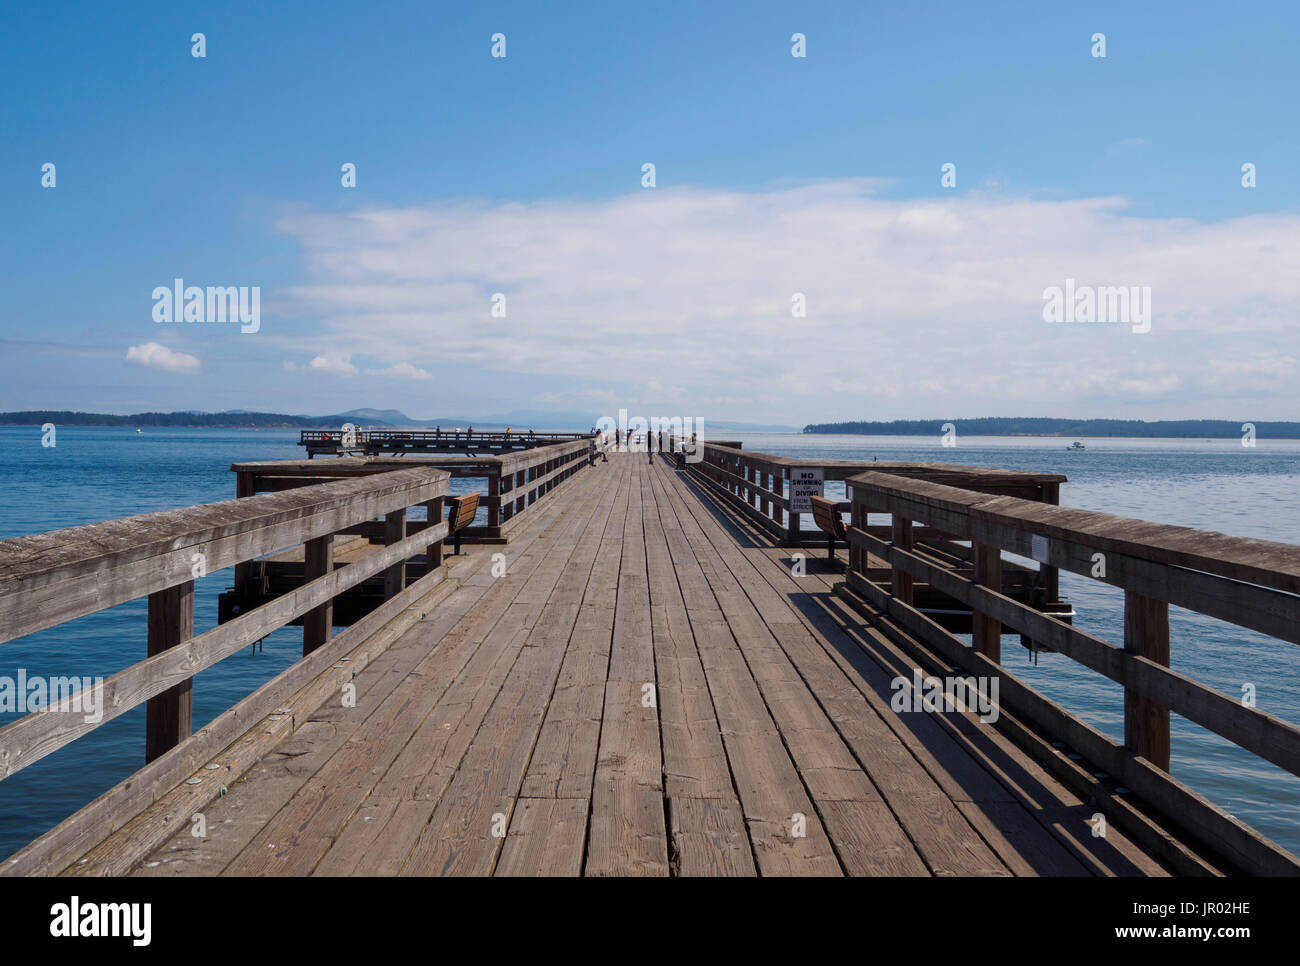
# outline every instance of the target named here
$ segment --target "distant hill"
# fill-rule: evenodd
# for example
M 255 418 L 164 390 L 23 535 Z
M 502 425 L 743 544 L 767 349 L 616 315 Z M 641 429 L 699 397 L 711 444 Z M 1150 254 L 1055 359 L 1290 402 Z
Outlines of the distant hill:
M 28 411 L 0 412 L 0 425 L 39 425 L 47 422 L 62 426 L 134 426 L 216 428 L 336 428 L 347 421 L 362 427 L 474 427 L 484 429 L 503 429 L 508 426 L 519 430 L 584 431 L 597 424 L 599 414 L 571 412 L 517 411 L 479 416 L 432 417 L 427 419 L 413 418 L 398 410 L 359 408 L 336 414 L 313 416 L 234 410 L 217 413 L 186 411 L 166 413 L 151 412 L 128 415 L 64 411 Z M 756 431 L 798 432 L 796 427 L 721 421 L 713 422 L 705 419 L 705 431 Z
M 339 414 L 315 417 L 270 413 L 246 412 L 205 413 L 185 412 L 161 413 L 143 413 L 128 415 L 93 413 L 70 411 L 20 411 L 0 413 L 0 425 L 40 425 L 48 422 L 60 426 L 132 426 L 218 428 L 299 428 L 303 429 L 337 427 L 343 423 L 357 420 L 346 414 Z M 369 425 L 379 421 L 367 421 Z
M 1242 438 L 1244 421 L 1222 420 L 1167 420 L 1067 419 L 1036 417 L 984 417 L 968 419 L 953 419 L 874 421 L 856 421 L 807 425 L 802 432 L 808 434 L 894 435 L 921 436 L 941 434 L 946 423 L 954 423 L 957 433 L 967 436 L 1019 436 L 1166 438 Z M 1280 421 L 1253 422 L 1257 438 L 1300 438 L 1300 422 Z

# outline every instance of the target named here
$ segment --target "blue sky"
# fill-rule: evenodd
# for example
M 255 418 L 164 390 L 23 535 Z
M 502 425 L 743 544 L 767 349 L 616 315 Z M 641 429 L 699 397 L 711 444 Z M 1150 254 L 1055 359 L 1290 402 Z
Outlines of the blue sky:
M 0 409 L 256 409 L 320 413 L 367 405 L 425 416 L 524 409 L 657 412 L 796 424 L 832 419 L 998 415 L 1295 418 L 1297 273 L 1300 143 L 1295 106 L 1300 4 L 783 3 L 724 4 L 223 4 L 6 4 L 0 14 L 0 281 Z M 181 276 L 188 284 L 261 286 L 261 328 L 253 335 L 223 325 L 161 326 L 151 319 L 151 291 Z M 1044 288 L 1071 278 L 1097 286 L 1151 286 L 1151 332 L 1104 325 L 1050 326 L 1040 317 Z M 357 188 L 340 186 L 341 163 L 357 164 Z M 507 318 L 489 316 L 492 293 L 507 295 Z M 957 165 L 957 187 L 940 187 L 940 165 Z M 506 34 L 507 57 L 490 57 L 493 33 Z M 57 187 L 41 187 L 43 163 L 57 164 Z M 1257 165 L 1257 187 L 1241 186 L 1242 163 Z M 807 317 L 790 315 L 792 293 L 806 294 Z M 192 33 L 206 34 L 206 58 L 191 57 Z M 807 57 L 791 57 L 792 33 L 806 35 Z M 1090 56 L 1094 32 L 1106 34 L 1106 58 Z M 643 163 L 656 164 L 656 187 L 641 187 Z

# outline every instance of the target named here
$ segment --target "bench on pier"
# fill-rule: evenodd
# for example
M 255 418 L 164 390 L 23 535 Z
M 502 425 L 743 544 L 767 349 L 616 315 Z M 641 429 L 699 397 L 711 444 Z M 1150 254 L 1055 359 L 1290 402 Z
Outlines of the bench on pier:
M 459 555 L 461 551 L 461 537 L 462 531 L 474 522 L 478 509 L 480 493 L 474 493 L 449 498 L 448 529 L 454 540 L 454 554 Z
M 848 540 L 841 513 L 851 510 L 851 502 L 838 502 L 822 497 L 814 495 L 810 497 L 813 517 L 818 528 L 827 534 L 828 559 L 834 560 L 835 541 L 837 537 L 847 544 Z

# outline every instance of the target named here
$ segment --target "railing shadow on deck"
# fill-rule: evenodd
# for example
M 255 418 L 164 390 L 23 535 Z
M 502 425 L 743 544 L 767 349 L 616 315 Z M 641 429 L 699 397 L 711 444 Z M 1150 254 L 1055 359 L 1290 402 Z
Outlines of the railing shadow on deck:
M 836 463 L 833 476 L 845 479 L 852 501 L 848 567 L 838 595 L 913 657 L 942 674 L 955 667 L 978 679 L 996 676 L 1002 683 L 1000 725 L 1077 792 L 1141 827 L 1130 793 L 1226 868 L 1247 873 L 1294 875 L 1300 872 L 1299 859 L 1168 774 L 1171 710 L 1292 774 L 1300 775 L 1300 728 L 1170 670 L 1168 608 L 1172 604 L 1291 643 L 1300 643 L 1300 547 L 1059 507 L 1059 476 L 926 464 Z M 1117 744 L 1013 675 L 1001 665 L 1000 636 L 1016 632 L 1031 650 L 1054 650 L 1125 687 L 1125 742 Z M 785 546 L 803 546 L 790 519 L 780 526 L 790 499 L 772 483 L 798 466 L 822 466 L 819 462 L 790 460 L 704 443 L 701 461 L 686 466 L 710 495 Z M 1042 604 L 1054 600 L 1060 568 L 1120 587 L 1126 594 L 1124 647 L 1109 644 L 1044 611 Z M 923 586 L 970 610 L 973 644 L 968 645 L 914 605 L 915 593 Z M 1028 601 L 1004 594 L 1004 553 L 1038 562 L 1039 578 Z M 1196 871 L 1171 843 L 1138 830 L 1140 839 L 1162 857 Z M 889 515 L 889 526 L 868 526 L 869 515 Z M 1067 751 L 1092 763 L 1091 770 L 1073 762 Z M 806 614 L 809 598 L 795 604 Z
M 961 715 L 916 716 L 889 714 L 885 723 L 897 734 L 906 733 L 937 757 L 942 751 L 933 747 L 933 727 L 940 727 L 955 751 L 970 757 L 970 762 L 986 761 L 989 780 L 1000 781 L 992 770 L 999 771 L 1025 800 L 1020 803 L 1032 821 L 1034 809 L 1060 807 L 1058 793 L 1025 767 L 1024 760 L 1010 753 L 1004 745 Z M 887 708 L 896 694 L 884 675 L 910 677 L 913 667 L 902 657 L 890 653 L 865 633 L 866 623 L 851 621 L 827 605 L 837 595 L 831 588 L 820 583 L 805 590 L 786 592 L 786 600 L 845 662 L 860 672 L 858 678 Z M 717 493 L 706 488 L 686 474 L 681 476 L 682 483 L 698 498 L 706 511 L 730 536 L 743 538 L 742 545 L 759 550 L 776 546 L 776 541 L 760 542 L 747 534 L 743 517 Z M 1074 847 L 1112 875 L 1143 875 L 1146 871 L 1105 838 L 1091 835 L 1073 838 Z M 970 804 L 980 809 L 996 827 L 999 817 L 978 800 L 980 790 L 965 769 L 946 771 L 947 782 L 968 792 Z M 1058 874 L 1055 859 L 1028 848 L 1021 856 L 1038 875 Z M 1092 814 L 1093 808 L 1082 804 L 1078 807 Z M 1044 836 L 1053 834 L 1040 824 Z M 1081 861 L 1081 869 L 1094 872 Z M 932 778 L 941 779 L 927 768 Z

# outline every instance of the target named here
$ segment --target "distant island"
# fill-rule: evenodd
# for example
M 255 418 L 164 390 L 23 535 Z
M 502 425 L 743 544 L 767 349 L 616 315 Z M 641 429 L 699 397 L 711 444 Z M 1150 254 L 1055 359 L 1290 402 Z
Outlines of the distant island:
M 399 410 L 362 408 L 321 416 L 231 410 L 217 413 L 186 411 L 165 413 L 150 412 L 127 415 L 72 411 L 26 411 L 0 412 L 0 425 L 27 426 L 51 423 L 57 426 L 98 426 L 200 428 L 227 428 L 338 429 L 344 423 L 352 423 L 360 429 L 434 428 L 475 427 L 487 430 L 511 427 L 518 429 L 584 431 L 598 423 L 601 414 L 577 412 L 516 411 L 475 416 L 447 416 L 424 419 L 410 417 Z M 708 429 L 747 432 L 798 432 L 796 426 L 718 421 L 705 423 Z
M 59 426 L 110 426 L 210 428 L 299 428 L 303 429 L 337 427 L 350 420 L 356 421 L 358 417 L 341 414 L 317 417 L 271 413 L 241 412 L 208 413 L 186 412 L 161 413 L 153 412 L 125 415 L 80 412 L 75 411 L 20 411 L 0 413 L 0 425 L 38 425 L 49 423 Z M 367 424 L 390 425 L 376 420 L 368 420 Z
M 1222 420 L 1164 420 L 1074 419 L 1031 417 L 982 417 L 973 419 L 866 421 L 813 424 L 803 427 L 804 434 L 829 434 L 923 436 L 940 434 L 947 423 L 955 425 L 958 434 L 969 436 L 1004 436 L 1118 437 L 1141 438 L 1242 438 L 1244 421 Z M 1300 422 L 1280 421 L 1252 422 L 1257 437 L 1274 438 L 1300 438 Z

